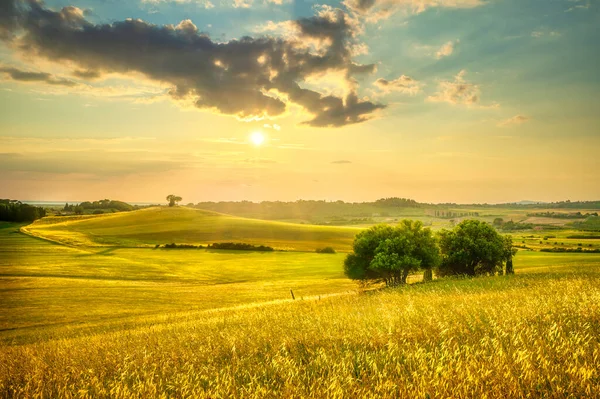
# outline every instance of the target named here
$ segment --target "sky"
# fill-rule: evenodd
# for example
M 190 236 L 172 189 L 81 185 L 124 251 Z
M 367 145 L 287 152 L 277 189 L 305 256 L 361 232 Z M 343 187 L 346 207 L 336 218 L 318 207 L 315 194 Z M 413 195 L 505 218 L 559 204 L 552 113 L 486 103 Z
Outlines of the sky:
M 1 0 L 0 5 L 0 199 L 81 201 L 107 198 L 135 202 L 158 202 L 168 194 L 183 196 L 183 203 L 204 201 L 317 199 L 322 200 L 368 201 L 392 196 L 411 198 L 421 202 L 492 203 L 523 201 L 600 200 L 600 99 L 600 0 L 348 0 L 340 1 L 271 0 Z

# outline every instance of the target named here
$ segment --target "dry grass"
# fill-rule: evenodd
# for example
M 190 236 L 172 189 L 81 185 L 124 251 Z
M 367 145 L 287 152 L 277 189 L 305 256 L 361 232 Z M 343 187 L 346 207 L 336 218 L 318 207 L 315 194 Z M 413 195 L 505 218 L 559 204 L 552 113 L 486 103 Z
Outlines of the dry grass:
M 588 273 L 543 274 L 458 281 L 443 281 L 374 293 L 200 314 L 182 315 L 179 320 L 132 330 L 74 339 L 57 340 L 37 344 L 1 348 L 0 397 L 110 397 L 114 398 L 153 397 L 407 397 L 467 397 L 490 398 L 523 397 L 593 397 L 600 389 L 600 279 L 595 268 Z

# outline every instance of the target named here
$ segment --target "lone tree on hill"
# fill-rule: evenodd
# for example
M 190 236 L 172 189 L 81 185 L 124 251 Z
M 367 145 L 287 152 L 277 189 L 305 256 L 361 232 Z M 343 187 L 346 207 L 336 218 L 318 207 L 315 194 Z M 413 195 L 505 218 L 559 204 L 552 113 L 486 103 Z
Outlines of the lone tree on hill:
M 358 234 L 355 239 L 353 246 L 354 252 L 348 255 L 344 264 L 345 274 L 352 279 L 367 281 L 383 281 L 389 286 L 395 286 L 401 284 L 405 284 L 409 273 L 421 269 L 425 270 L 426 278 L 432 274 L 426 272 L 436 266 L 439 259 L 439 251 L 430 228 L 423 228 L 423 224 L 419 221 L 404 220 L 396 227 L 385 225 L 377 225 Z
M 508 237 L 503 237 L 491 226 L 484 222 L 476 220 L 465 220 L 459 224 L 452 230 L 442 230 L 439 234 L 439 241 L 442 258 L 441 264 L 437 270 L 437 276 L 460 275 L 470 276 L 503 274 L 503 264 L 507 262 L 507 273 L 513 273 L 512 264 L 512 257 L 515 253 L 512 247 L 512 239 Z
M 182 197 L 174 195 L 171 194 L 166 197 L 166 200 L 169 201 L 169 207 L 174 207 L 174 206 L 178 204 L 176 203 L 182 201 Z

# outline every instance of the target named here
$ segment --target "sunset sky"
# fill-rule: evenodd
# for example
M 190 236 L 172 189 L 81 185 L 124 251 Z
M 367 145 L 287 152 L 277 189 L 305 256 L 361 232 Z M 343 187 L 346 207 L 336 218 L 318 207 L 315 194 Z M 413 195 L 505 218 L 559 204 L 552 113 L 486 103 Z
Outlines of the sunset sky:
M 364 201 L 393 196 L 412 198 L 421 202 L 487 202 L 579 200 L 600 199 L 600 2 L 593 0 L 352 0 L 320 2 L 291 0 L 57 0 L 42 2 L 4 0 L 0 1 L 0 199 L 80 201 L 108 198 L 134 202 L 163 201 L 168 193 L 183 196 L 183 203 L 214 200 L 282 200 L 311 199 Z

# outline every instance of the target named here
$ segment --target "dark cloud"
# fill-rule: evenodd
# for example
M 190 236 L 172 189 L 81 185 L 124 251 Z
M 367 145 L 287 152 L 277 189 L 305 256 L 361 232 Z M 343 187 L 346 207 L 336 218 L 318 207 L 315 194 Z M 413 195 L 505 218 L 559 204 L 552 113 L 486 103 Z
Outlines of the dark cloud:
M 86 20 L 83 11 L 75 7 L 65 7 L 60 11 L 54 11 L 33 0 L 24 3 L 16 0 L 8 0 L 9 6 L 3 5 L 15 18 L 1 18 L 2 30 L 9 32 L 23 32 L 18 39 L 19 48 L 28 53 L 56 61 L 66 61 L 74 63 L 86 73 L 119 73 L 138 72 L 153 80 L 173 85 L 170 95 L 179 99 L 192 99 L 196 107 L 244 118 L 282 115 L 290 102 L 300 105 L 314 117 L 304 123 L 313 126 L 341 126 L 364 121 L 372 117 L 373 112 L 385 106 L 357 97 L 353 74 L 372 72 L 375 66 L 355 64 L 352 60 L 352 48 L 355 43 L 356 25 L 343 11 L 325 7 L 315 16 L 292 22 L 300 33 L 299 39 L 286 39 L 270 37 L 245 37 L 223 43 L 215 42 L 200 32 L 189 19 L 175 26 L 170 25 L 158 26 L 139 20 L 129 19 L 108 24 L 97 25 Z M 310 75 L 342 72 L 346 74 L 348 94 L 342 98 L 299 87 Z M 304 42 L 310 40 L 321 44 L 317 50 L 308 49 Z
M 43 72 L 33 72 L 25 71 L 12 67 L 0 67 L 0 73 L 3 73 L 7 75 L 13 80 L 27 82 L 44 82 L 48 84 L 66 86 L 70 87 L 78 85 L 73 81 L 61 78 L 58 78 L 51 74 Z
M 351 164 L 352 162 L 348 160 L 337 160 L 330 163 L 334 164 Z
M 101 77 L 101 73 L 99 71 L 91 70 L 74 70 L 72 74 L 77 77 L 84 79 L 90 80 L 97 79 Z

